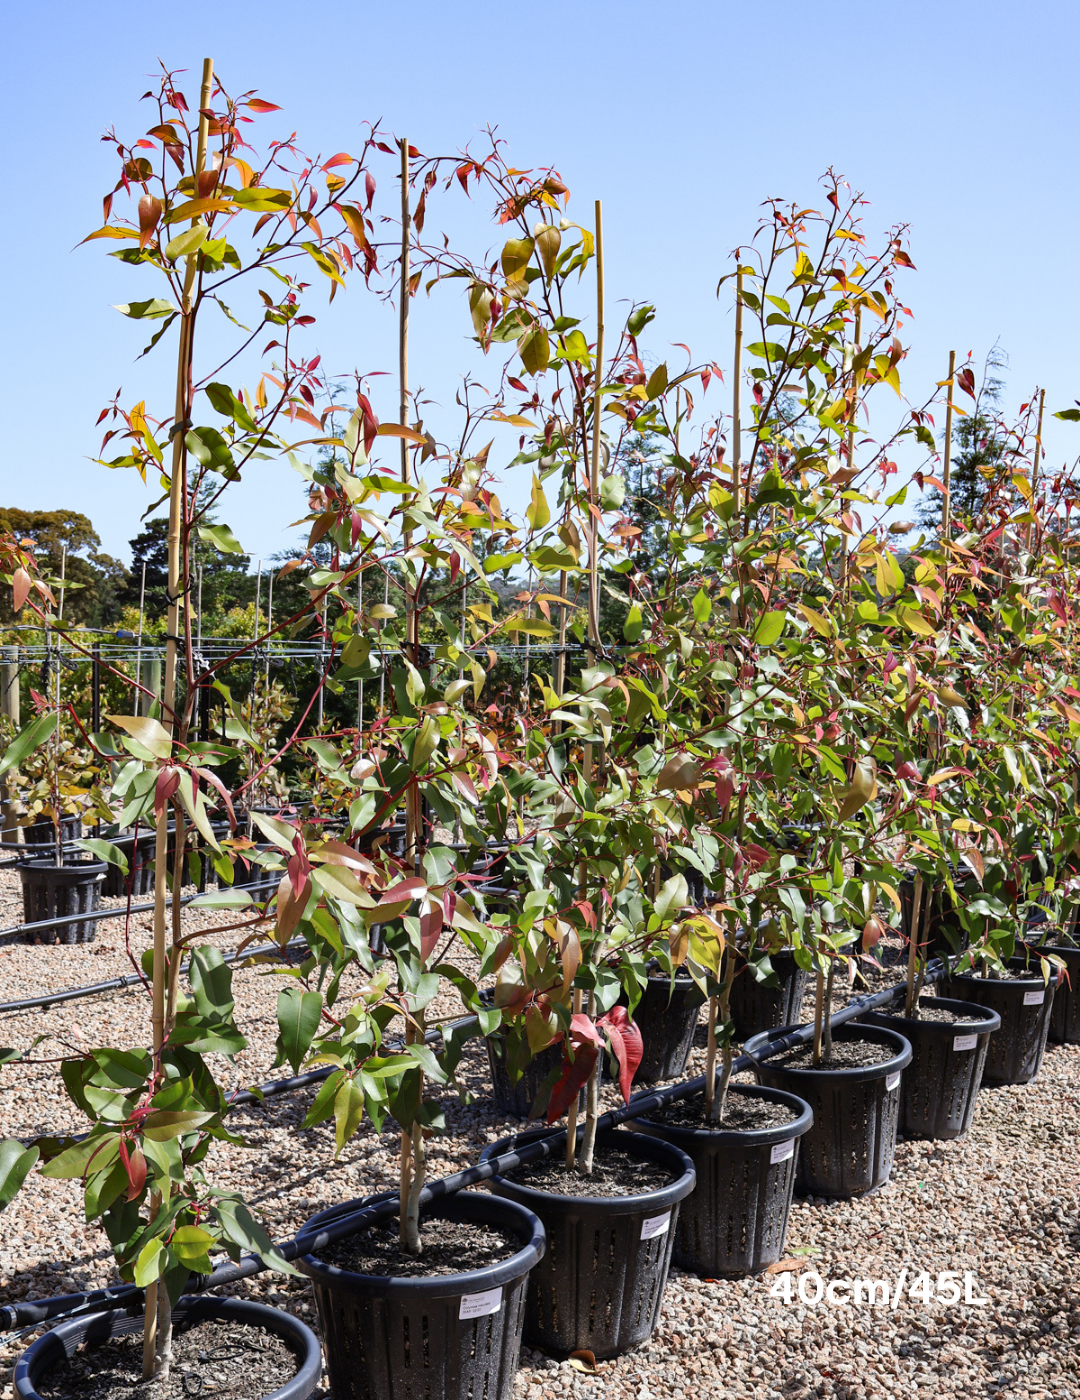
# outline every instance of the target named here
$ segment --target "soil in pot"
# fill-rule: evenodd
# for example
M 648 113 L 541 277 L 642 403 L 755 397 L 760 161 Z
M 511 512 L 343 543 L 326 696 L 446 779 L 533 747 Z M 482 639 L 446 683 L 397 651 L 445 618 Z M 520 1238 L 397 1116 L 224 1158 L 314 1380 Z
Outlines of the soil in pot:
M 320 1256 L 324 1262 L 351 1272 L 397 1278 L 416 1278 L 467 1273 L 508 1259 L 520 1249 L 520 1243 L 508 1232 L 478 1223 L 428 1217 L 422 1221 L 422 1253 L 418 1256 L 410 1254 L 400 1246 L 398 1219 L 394 1218 L 327 1247 Z
M 890 1060 L 895 1052 L 888 1046 L 861 1040 L 843 1040 L 835 1039 L 828 1053 L 823 1053 L 820 1064 L 815 1066 L 812 1045 L 799 1046 L 771 1058 L 770 1064 L 796 1069 L 830 1071 L 869 1067 Z
M 815 1070 L 809 1046 L 759 1061 L 759 1078 L 765 1085 L 786 1091 L 806 1101 L 813 1112 L 813 1127 L 801 1138 L 795 1187 L 796 1194 L 848 1199 L 878 1189 L 890 1178 L 895 1150 L 902 1072 L 913 1058 L 910 1044 L 897 1032 L 876 1026 L 847 1024 L 833 1031 L 833 1061 Z M 770 1042 L 797 1028 L 788 1027 L 754 1037 L 745 1047 L 750 1056 L 760 1056 Z
M 628 1156 L 637 1164 L 630 1193 L 605 1195 L 599 1181 L 594 1189 L 584 1177 L 585 1195 L 560 1162 L 553 1163 L 555 1185 L 550 1192 L 536 1188 L 531 1180 L 492 1177 L 491 1191 L 527 1206 L 543 1221 L 549 1242 L 546 1255 L 529 1277 L 524 1337 L 532 1344 L 562 1357 L 583 1348 L 600 1358 L 616 1356 L 647 1340 L 656 1325 L 667 1277 L 680 1204 L 693 1190 L 696 1175 L 690 1158 L 670 1144 L 641 1134 L 618 1131 L 601 1135 L 597 1141 L 593 1172 L 611 1154 Z M 489 1145 L 481 1156 L 486 1161 L 531 1140 L 528 1134 Z M 644 1186 L 644 1168 L 660 1168 L 666 1184 L 650 1189 Z
M 794 1184 L 798 1141 L 811 1125 L 812 1115 L 806 1102 L 778 1090 L 736 1083 L 729 1086 L 723 1121 L 716 1127 L 707 1123 L 708 1107 L 703 1094 L 671 1103 L 635 1123 L 639 1131 L 660 1137 L 685 1151 L 695 1164 L 698 1185 L 680 1210 L 672 1259 L 679 1268 L 708 1277 L 736 1277 L 759 1272 L 782 1257 Z
M 595 1158 L 592 1172 L 587 1176 L 576 1171 L 568 1171 L 562 1161 L 549 1158 L 523 1166 L 510 1173 L 507 1179 L 528 1186 L 534 1190 L 565 1196 L 606 1198 L 631 1196 L 661 1189 L 673 1180 L 673 1173 L 664 1165 L 643 1161 L 626 1151 L 608 1151 Z
M 912 1046 L 912 1061 L 902 1078 L 899 1132 L 908 1139 L 953 1139 L 964 1135 L 970 1127 L 991 1039 L 1002 1023 L 997 1012 L 969 1003 L 924 996 L 919 1002 L 919 1017 L 911 1018 L 881 1010 L 866 1013 L 862 1019 L 868 1024 L 889 1027 L 904 1036 Z
M 239 1323 L 206 1320 L 174 1336 L 172 1368 L 166 1383 L 142 1381 L 142 1334 L 115 1338 L 103 1343 L 84 1343 L 74 1354 L 56 1365 L 36 1387 L 43 1400 L 190 1400 L 192 1396 L 226 1397 L 230 1400 L 265 1400 L 297 1373 L 297 1358 L 284 1341 L 266 1330 Z

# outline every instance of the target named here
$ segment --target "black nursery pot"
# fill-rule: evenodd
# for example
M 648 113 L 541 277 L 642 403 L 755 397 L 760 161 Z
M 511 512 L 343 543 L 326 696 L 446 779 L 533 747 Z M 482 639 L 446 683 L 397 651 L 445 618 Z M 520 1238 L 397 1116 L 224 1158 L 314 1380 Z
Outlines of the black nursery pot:
M 848 1199 L 874 1191 L 888 1181 L 893 1165 L 900 1099 L 902 1072 L 912 1060 L 912 1047 L 901 1034 L 880 1027 L 848 1024 L 833 1030 L 834 1041 L 863 1040 L 886 1046 L 893 1052 L 888 1060 L 870 1066 L 836 1069 L 792 1068 L 765 1059 L 758 1066 L 759 1077 L 767 1086 L 786 1090 L 807 1102 L 813 1110 L 814 1125 L 801 1139 L 795 1187 L 796 1194 Z M 788 1026 L 753 1037 L 743 1048 L 750 1056 L 759 1055 L 771 1041 L 793 1032 L 797 1026 Z
M 513 1234 L 522 1246 L 510 1258 L 470 1273 L 401 1278 L 356 1273 L 321 1262 L 309 1253 L 298 1258 L 297 1266 L 312 1280 L 333 1400 L 503 1400 L 509 1400 L 519 1359 L 527 1279 L 545 1250 L 544 1227 L 531 1212 L 512 1201 L 495 1199 L 485 1193 L 464 1191 L 441 1198 L 423 1209 L 421 1219 L 435 1217 L 501 1227 Z M 317 1232 L 323 1222 L 341 1215 L 340 1207 L 316 1215 L 304 1228 L 301 1236 Z
M 125 876 L 117 865 L 108 864 L 103 890 L 105 896 L 124 897 L 130 890 L 132 897 L 144 897 L 153 893 L 154 885 L 153 862 L 156 838 L 153 831 L 144 831 L 136 838 L 135 833 L 121 834 L 108 839 L 127 856 L 129 873 Z
M 101 889 L 109 866 L 90 856 L 82 857 L 71 855 L 59 867 L 47 859 L 25 860 L 19 866 L 23 894 L 24 922 L 29 924 L 72 915 L 92 913 L 100 907 Z M 55 931 L 44 931 L 23 935 L 25 942 L 70 944 L 93 941 L 97 921 L 89 919 L 59 926 Z
M 56 831 L 51 817 L 39 817 L 22 828 L 25 844 L 33 846 L 54 846 L 56 838 Z M 60 838 L 64 844 L 80 839 L 82 835 L 82 824 L 80 815 L 69 815 L 61 818 L 60 825 Z
M 990 1044 L 981 1082 L 986 1087 L 1028 1083 L 1036 1077 L 1042 1065 L 1050 1025 L 1056 985 L 1053 976 L 1045 986 L 1041 974 L 1020 958 L 1014 958 L 1007 964 L 1011 971 L 1029 970 L 1032 976 L 1019 979 L 994 979 L 965 974 L 951 974 L 941 985 L 948 996 L 966 1002 L 972 1002 L 998 1013 L 1002 1024 Z
M 497 1175 L 489 1181 L 492 1191 L 535 1212 L 547 1230 L 547 1254 L 529 1278 L 524 1337 L 529 1343 L 561 1356 L 586 1348 L 598 1358 L 615 1357 L 647 1340 L 656 1325 L 666 1283 L 680 1204 L 695 1188 L 695 1171 L 690 1157 L 669 1143 L 640 1134 L 617 1130 L 597 1137 L 596 1152 L 616 1146 L 641 1160 L 659 1164 L 673 1172 L 673 1181 L 660 1189 L 625 1197 L 574 1197 L 545 1192 Z M 504 1139 L 485 1148 L 480 1160 L 489 1160 L 528 1142 L 535 1133 Z
M 729 1095 L 784 1104 L 799 1116 L 793 1121 L 776 1127 L 739 1131 L 717 1127 L 685 1128 L 644 1116 L 632 1121 L 636 1130 L 674 1144 L 692 1160 L 697 1174 L 697 1186 L 680 1209 L 671 1261 L 679 1268 L 705 1277 L 734 1277 L 758 1273 L 782 1257 L 794 1185 L 799 1140 L 813 1124 L 813 1111 L 802 1099 L 778 1089 L 731 1083 Z
M 517 1081 L 512 1081 L 507 1064 L 507 1037 L 504 1029 L 500 1027 L 484 1038 L 492 1083 L 492 1098 L 497 1112 L 504 1116 L 527 1118 L 543 1082 L 562 1062 L 563 1050 L 561 1042 L 547 1047 L 530 1058 Z M 485 988 L 480 999 L 488 1006 L 493 1005 L 493 992 Z
M 228 1298 L 199 1297 L 181 1299 L 173 1309 L 174 1327 L 181 1332 L 203 1321 L 245 1324 L 271 1332 L 282 1339 L 296 1357 L 298 1368 L 296 1374 L 262 1400 L 310 1400 L 318 1385 L 323 1364 L 318 1340 L 310 1329 L 288 1312 L 252 1302 Z M 80 1317 L 61 1324 L 40 1337 L 20 1358 L 14 1371 L 13 1388 L 16 1400 L 42 1400 L 36 1387 L 65 1356 L 69 1357 L 85 1342 L 92 1344 L 143 1332 L 143 1313 L 119 1309 Z
M 649 1084 L 680 1077 L 684 1072 L 692 1047 L 700 1009 L 706 998 L 687 973 L 677 974 L 673 984 L 666 972 L 649 973 L 647 984 L 632 1016 L 642 1035 L 643 1057 L 634 1077 L 634 1084 Z M 620 998 L 620 1004 L 627 1005 L 625 993 Z
M 737 1041 L 744 1041 L 757 1034 L 798 1021 L 809 973 L 797 965 L 793 949 L 783 949 L 769 955 L 777 985 L 758 982 L 750 971 L 746 958 L 740 953 L 736 953 L 736 975 L 732 984 L 729 1004 Z
M 919 1008 L 944 1010 L 964 1016 L 967 1022 L 961 1026 L 955 1023 L 918 1019 L 880 1011 L 868 1011 L 859 1018 L 862 1023 L 885 1027 L 901 1033 L 912 1045 L 912 1062 L 904 1073 L 901 1089 L 899 1132 L 907 1139 L 953 1139 L 965 1135 L 970 1126 L 992 1036 L 1002 1025 L 997 1011 L 969 1002 L 922 996 Z
M 1064 963 L 1067 980 L 1061 980 L 1054 994 L 1048 1040 L 1054 1043 L 1080 1043 L 1080 947 L 1061 945 L 1044 945 L 1043 950 L 1061 958 Z

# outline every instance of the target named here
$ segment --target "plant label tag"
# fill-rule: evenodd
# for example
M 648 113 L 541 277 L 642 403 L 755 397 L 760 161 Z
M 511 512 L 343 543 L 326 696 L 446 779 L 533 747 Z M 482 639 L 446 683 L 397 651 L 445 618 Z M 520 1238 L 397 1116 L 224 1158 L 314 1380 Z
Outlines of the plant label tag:
M 670 1229 L 671 1212 L 669 1211 L 661 1215 L 646 1218 L 642 1221 L 641 1238 L 644 1241 L 666 1233 Z
M 784 1142 L 777 1143 L 772 1146 L 770 1156 L 770 1163 L 775 1164 L 789 1159 L 794 1155 L 795 1147 L 795 1140 L 791 1139 Z
M 902 1074 L 899 1070 L 886 1078 L 886 1092 L 891 1092 L 896 1089 L 900 1085 Z
M 484 1316 L 497 1312 L 501 1309 L 504 1290 L 500 1287 L 476 1294 L 462 1296 L 460 1300 L 459 1319 L 470 1319 Z
M 1024 1006 L 1032 1006 L 1044 1004 L 1045 998 L 1045 989 L 1027 991 L 1024 995 L 1023 1002 Z
M 978 1035 L 974 1033 L 954 1036 L 953 1043 L 953 1051 L 966 1051 L 976 1048 L 978 1041 Z

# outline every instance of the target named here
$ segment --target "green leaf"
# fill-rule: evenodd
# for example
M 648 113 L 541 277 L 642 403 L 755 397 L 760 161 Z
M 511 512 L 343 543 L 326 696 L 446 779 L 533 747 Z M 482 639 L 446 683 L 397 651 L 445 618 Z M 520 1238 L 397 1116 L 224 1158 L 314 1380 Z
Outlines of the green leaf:
M 119 868 L 122 874 L 126 876 L 129 870 L 129 864 L 127 856 L 115 845 L 103 839 L 87 838 L 74 842 L 78 847 L 98 856 L 106 862 Z
M 123 314 L 134 319 L 150 319 L 161 318 L 178 313 L 179 309 L 171 301 L 160 299 L 151 299 L 145 301 L 116 305 L 115 308 Z
M 216 428 L 205 426 L 199 426 L 188 431 L 185 438 L 187 448 L 201 465 L 220 472 L 229 479 L 239 479 L 230 449 L 225 439 Z
M 144 1128 L 145 1135 L 155 1141 L 162 1141 L 182 1135 L 195 1130 L 212 1120 L 215 1116 L 212 1112 L 193 1110 L 165 1110 L 150 1114 L 145 1121 Z
M 281 1053 L 296 1073 L 309 1050 L 320 1021 L 323 1002 L 321 994 L 317 992 L 301 992 L 296 986 L 289 986 L 279 993 L 277 1004 L 277 1015 Z
M 690 603 L 695 621 L 702 625 L 708 622 L 711 615 L 712 607 L 711 599 L 700 587 Z
M 545 371 L 550 361 L 550 343 L 546 331 L 538 326 L 534 326 L 519 340 L 519 350 L 525 371 L 530 374 L 538 374 Z
M 359 1085 L 354 1078 L 345 1078 L 340 1084 L 334 1096 L 334 1110 L 336 1141 L 336 1149 L 335 1156 L 339 1156 L 343 1148 L 357 1129 L 362 1119 L 364 1110 L 364 1095 Z
M 146 716 L 129 716 L 107 715 L 107 719 L 130 735 L 133 739 L 155 757 L 164 760 L 168 759 L 172 752 L 172 742 L 168 733 L 156 719 Z
M 206 225 L 201 222 L 197 222 L 189 229 L 171 239 L 164 249 L 164 255 L 167 260 L 175 262 L 180 258 L 194 254 L 206 240 L 208 229 Z
M 58 715 L 53 712 L 38 717 L 25 726 L 8 746 L 4 755 L 0 762 L 0 774 L 18 766 L 28 755 L 36 750 L 55 733 L 58 722 Z
M 145 1287 L 159 1278 L 167 1264 L 167 1250 L 160 1237 L 151 1238 L 140 1252 L 135 1265 L 134 1281 L 138 1287 Z
M 224 961 L 219 950 L 211 945 L 197 948 L 191 955 L 188 974 L 197 1009 L 201 1015 L 217 1022 L 226 1020 L 233 1014 L 234 1000 L 231 990 L 232 970 Z
M 223 1196 L 217 1200 L 215 1210 L 224 1234 L 229 1241 L 243 1249 L 256 1254 L 271 1268 L 284 1273 L 299 1276 L 299 1271 L 286 1261 L 275 1247 L 267 1231 L 254 1217 L 246 1204 L 237 1197 Z
M 786 613 L 782 611 L 769 611 L 761 617 L 755 629 L 754 640 L 760 646 L 767 647 L 773 645 L 780 637 L 783 632 L 786 620 Z
M 549 523 L 551 518 L 551 511 L 539 478 L 534 472 L 532 484 L 531 502 L 526 511 L 526 517 L 530 526 L 534 530 L 540 530 Z
M 605 509 L 619 509 L 625 500 L 626 486 L 624 478 L 618 475 L 611 475 L 602 480 L 600 490 L 600 504 Z
M 645 304 L 634 309 L 628 318 L 627 329 L 630 335 L 636 338 L 655 317 L 655 306 Z
M 10 1138 L 0 1143 L 0 1212 L 7 1207 L 18 1192 L 25 1178 L 37 1161 L 40 1155 L 38 1147 L 25 1148 L 21 1142 Z
M 198 532 L 201 539 L 212 544 L 221 552 L 228 553 L 245 554 L 244 550 L 235 537 L 230 527 L 225 524 L 198 526 Z
M 641 610 L 637 603 L 633 603 L 630 607 L 628 614 L 623 626 L 623 634 L 626 641 L 632 644 L 638 640 L 643 630 L 643 618 Z
M 194 1271 L 209 1273 L 212 1267 L 208 1258 L 208 1251 L 215 1244 L 214 1236 L 205 1230 L 195 1225 L 185 1225 L 177 1228 L 170 1241 L 170 1247 L 178 1260 L 186 1267 Z

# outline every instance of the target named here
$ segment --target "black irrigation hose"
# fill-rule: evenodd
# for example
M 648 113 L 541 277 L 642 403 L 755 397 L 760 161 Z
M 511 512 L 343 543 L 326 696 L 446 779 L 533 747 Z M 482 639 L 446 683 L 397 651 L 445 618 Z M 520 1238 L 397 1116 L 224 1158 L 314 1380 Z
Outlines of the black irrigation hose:
M 132 1307 L 140 1301 L 143 1291 L 134 1285 L 118 1285 L 111 1288 L 40 1300 L 31 1300 L 0 1307 L 0 1325 L 10 1331 L 33 1328 L 63 1315 L 98 1311 L 115 1306 Z M 511 1172 L 519 1167 L 562 1152 L 567 1137 L 565 1128 L 535 1139 L 510 1152 L 427 1184 L 419 1195 L 421 1205 Z M 391 1218 L 399 1210 L 396 1191 L 365 1200 L 358 1209 L 350 1202 L 339 1207 L 336 1216 L 315 1233 L 301 1233 L 277 1246 L 281 1256 L 290 1263 L 301 1255 L 323 1251 L 327 1246 L 363 1228 Z M 628 1104 L 602 1115 L 597 1122 L 597 1132 L 607 1131 L 624 1122 L 702 1091 L 704 1075 L 690 1080 L 634 1095 Z M 268 1267 L 259 1255 L 246 1255 L 238 1262 L 219 1266 L 209 1275 L 195 1275 L 189 1281 L 186 1291 L 195 1293 L 230 1285 L 253 1276 Z M 864 1011 L 889 1004 L 905 991 L 905 983 L 901 983 L 855 1000 L 830 1018 L 833 1029 L 847 1023 Z M 814 1027 L 809 1024 L 773 1042 L 756 1059 L 744 1054 L 734 1059 L 733 1072 L 755 1069 L 758 1062 L 811 1041 Z M 928 964 L 926 981 L 936 980 L 944 969 L 939 959 Z
M 152 901 L 128 906 L 110 907 L 64 916 L 58 916 L 33 923 L 17 925 L 6 929 L 0 929 L 0 938 L 30 932 L 47 932 L 70 924 L 84 922 L 97 922 L 111 918 L 123 918 L 131 915 L 152 912 L 156 906 Z M 230 890 L 243 891 L 265 888 L 267 882 L 263 880 L 246 885 L 228 886 Z M 186 906 L 199 899 L 212 898 L 207 891 L 193 895 L 183 896 L 180 901 L 181 906 Z M 170 899 L 166 907 L 171 908 L 173 903 Z M 238 906 L 238 908 L 248 908 L 251 906 Z

